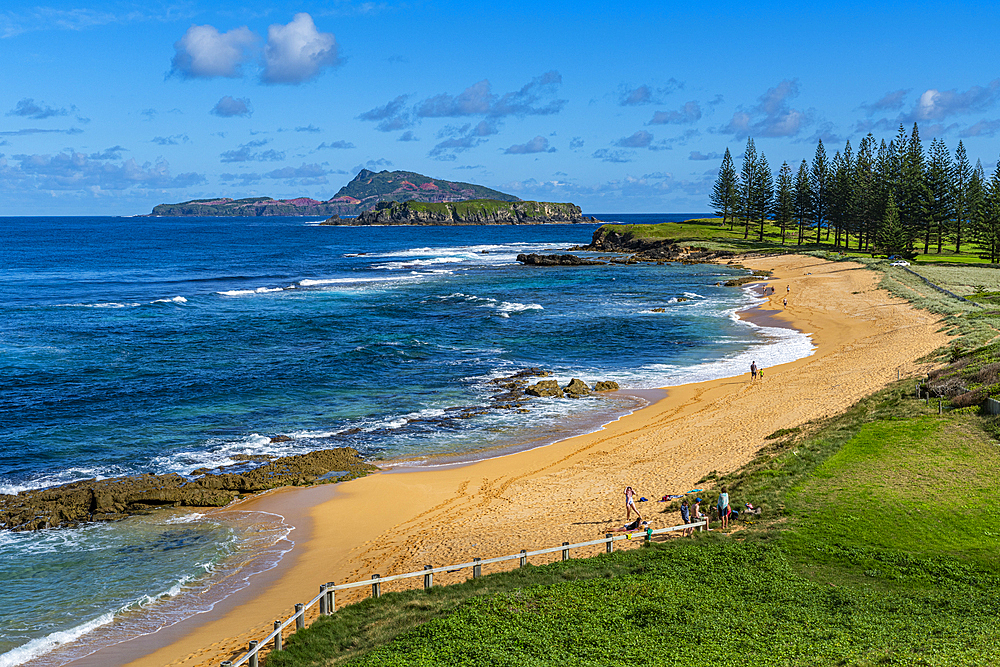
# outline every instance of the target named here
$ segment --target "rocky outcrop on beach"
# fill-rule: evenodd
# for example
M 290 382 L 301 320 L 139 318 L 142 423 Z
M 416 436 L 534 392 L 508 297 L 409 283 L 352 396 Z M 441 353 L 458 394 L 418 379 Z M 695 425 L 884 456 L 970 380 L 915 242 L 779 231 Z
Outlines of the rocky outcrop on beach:
M 584 259 L 572 254 L 558 254 L 542 255 L 533 253 L 527 254 L 517 254 L 516 260 L 521 263 L 526 265 L 541 266 L 573 266 L 596 265 L 604 265 L 606 262 Z
M 563 388 L 565 395 L 570 398 L 578 398 L 592 394 L 591 388 L 584 382 L 574 377 L 567 386 Z
M 618 391 L 620 388 L 618 383 L 614 381 L 599 381 L 594 384 L 593 391 L 595 392 Z
M 631 225 L 606 224 L 594 231 L 591 244 L 571 248 L 569 250 L 623 253 L 631 255 L 624 261 L 628 263 L 641 262 L 654 262 L 675 261 L 687 263 L 701 263 L 734 256 L 732 251 L 714 251 L 703 248 L 683 246 L 673 239 L 642 236 L 634 233 Z
M 417 201 L 383 201 L 376 204 L 372 209 L 362 212 L 354 219 L 331 218 L 323 223 L 330 225 L 493 225 L 596 222 L 593 218 L 583 216 L 580 207 L 574 204 L 530 201 L 505 201 L 494 199 L 474 199 L 466 201 L 430 203 Z
M 47 489 L 25 491 L 15 495 L 0 495 L 0 528 L 15 531 L 74 526 L 87 522 L 116 520 L 166 507 L 221 507 L 243 495 L 283 486 L 312 484 L 322 481 L 341 481 L 364 475 L 377 468 L 362 459 L 357 451 L 351 448 L 337 448 L 278 458 L 262 455 L 249 455 L 241 457 L 244 461 L 267 460 L 264 464 L 248 470 L 246 464 L 238 464 L 213 473 L 202 470 L 194 472 L 192 479 L 176 474 L 149 474 L 100 480 L 83 480 Z M 331 472 L 337 473 L 336 479 L 320 480 Z
M 538 382 L 534 385 L 527 387 L 524 391 L 525 394 L 536 397 L 555 397 L 559 398 L 563 397 L 563 390 L 556 380 L 544 380 Z

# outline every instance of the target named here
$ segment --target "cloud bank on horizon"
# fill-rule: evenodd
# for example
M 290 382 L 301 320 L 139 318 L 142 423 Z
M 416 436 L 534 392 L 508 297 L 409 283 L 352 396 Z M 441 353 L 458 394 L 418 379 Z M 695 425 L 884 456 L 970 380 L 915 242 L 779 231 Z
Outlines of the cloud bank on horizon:
M 475 181 L 527 198 L 573 200 L 590 212 L 703 212 L 725 147 L 738 157 L 748 136 L 776 167 L 808 158 L 821 139 L 831 152 L 870 133 L 889 140 L 901 125 L 919 123 L 922 137 L 965 142 L 970 155 L 992 170 L 1000 152 L 1000 77 L 985 49 L 1000 24 L 990 5 L 930 3 L 902 12 L 893 6 L 841 3 L 810 11 L 783 1 L 719 9 L 668 7 L 650 2 L 622 11 L 603 3 L 506 3 L 502 6 L 430 1 L 419 6 L 393 2 L 277 3 L 256 14 L 227 1 L 212 7 L 152 3 L 143 9 L 119 0 L 102 0 L 82 10 L 64 0 L 53 0 L 43 7 L 0 10 L 0 52 L 11 67 L 0 101 L 0 214 L 136 214 L 158 203 L 224 195 L 328 198 L 361 168 L 401 168 L 444 178 Z M 748 33 L 764 44 L 780 42 L 782 49 L 747 47 Z M 874 38 L 872 26 L 893 26 Z

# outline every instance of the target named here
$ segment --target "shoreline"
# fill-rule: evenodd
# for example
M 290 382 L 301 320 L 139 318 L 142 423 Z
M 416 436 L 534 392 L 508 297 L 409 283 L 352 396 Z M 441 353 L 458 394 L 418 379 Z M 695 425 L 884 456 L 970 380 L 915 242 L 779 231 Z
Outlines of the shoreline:
M 119 644 L 69 664 L 214 665 L 268 632 L 273 619 L 287 617 L 293 604 L 311 599 L 320 582 L 359 580 L 376 573 L 387 574 L 420 569 L 424 563 L 442 565 L 592 537 L 617 522 L 620 487 L 630 483 L 650 498 L 691 488 L 707 471 L 734 469 L 752 458 L 769 432 L 838 411 L 896 378 L 894 370 L 938 347 L 948 339 L 936 331 L 936 318 L 874 288 L 878 275 L 858 266 L 798 256 L 750 259 L 753 268 L 776 268 L 776 277 L 792 284 L 788 311 L 772 310 L 786 296 L 782 291 L 737 315 L 759 326 L 778 326 L 813 332 L 814 354 L 768 369 L 768 381 L 750 384 L 741 376 L 666 388 L 665 397 L 586 434 L 520 452 L 439 468 L 412 468 L 381 472 L 351 482 L 301 489 L 289 488 L 248 499 L 231 509 L 273 511 L 276 504 L 288 504 L 296 547 L 280 564 L 207 614 L 199 614 L 158 633 Z M 889 351 L 909 350 L 901 364 L 855 365 L 866 372 L 867 379 L 828 401 L 836 373 L 805 373 L 813 386 L 819 379 L 824 405 L 806 399 L 782 415 L 772 411 L 769 425 L 734 421 L 727 404 L 750 402 L 750 415 L 761 416 L 761 401 L 781 399 L 763 390 L 769 383 L 787 393 L 785 377 L 794 382 L 811 366 L 825 366 L 831 357 L 856 351 L 857 342 L 872 339 L 875 333 L 904 335 L 907 345 L 892 342 Z M 840 286 L 824 299 L 824 284 L 835 280 L 860 282 L 866 289 L 857 296 Z M 711 435 L 720 432 L 738 436 L 736 446 L 722 452 Z M 857 302 L 854 314 L 837 312 L 842 301 Z M 550 517 L 552 529 L 540 533 L 536 527 L 541 516 Z M 801 291 L 812 298 L 798 307 L 792 297 Z M 674 470 L 656 471 L 664 456 Z M 402 496 L 411 502 L 406 508 L 392 500 Z M 656 512 L 652 502 L 642 510 Z

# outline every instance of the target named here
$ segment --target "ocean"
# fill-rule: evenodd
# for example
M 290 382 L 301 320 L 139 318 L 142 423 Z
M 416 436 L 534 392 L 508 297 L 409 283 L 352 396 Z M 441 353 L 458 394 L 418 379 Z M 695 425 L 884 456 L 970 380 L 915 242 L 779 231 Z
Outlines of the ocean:
M 329 228 L 301 218 L 32 218 L 0 218 L 0 433 L 0 494 L 88 479 L 147 473 L 181 473 L 231 464 L 237 454 L 285 455 L 349 445 L 380 465 L 434 465 L 542 445 L 587 431 L 647 404 L 643 390 L 746 373 L 751 359 L 764 368 L 805 356 L 813 350 L 809 337 L 787 329 L 762 328 L 739 320 L 734 313 L 760 302 L 750 291 L 718 284 L 745 271 L 720 265 L 522 266 L 514 259 L 519 252 L 549 253 L 589 242 L 596 225 Z M 113 524 L 0 535 L 0 665 L 58 665 L 124 638 L 144 634 L 206 609 L 279 561 L 295 540 L 282 516 L 247 514 L 227 523 L 197 512 L 166 511 Z M 552 372 L 562 385 L 572 379 L 618 381 L 627 392 L 582 399 L 534 399 L 521 410 L 490 410 L 491 380 L 532 366 Z M 688 219 L 698 214 L 630 215 L 595 214 L 601 220 L 646 223 Z M 480 414 L 465 419 L 453 418 L 459 406 Z

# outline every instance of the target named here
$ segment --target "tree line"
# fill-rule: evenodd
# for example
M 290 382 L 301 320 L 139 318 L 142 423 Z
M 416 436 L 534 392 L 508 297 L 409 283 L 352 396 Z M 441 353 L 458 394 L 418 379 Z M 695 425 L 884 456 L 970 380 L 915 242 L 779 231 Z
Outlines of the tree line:
M 731 229 L 742 224 L 747 239 L 753 230 L 762 242 L 766 219 L 779 228 L 783 246 L 790 237 L 798 243 L 832 243 L 834 247 L 875 253 L 912 255 L 953 248 L 957 254 L 964 245 L 977 248 L 981 256 L 996 264 L 1000 258 L 1000 162 L 992 177 L 987 180 L 980 160 L 972 167 L 961 140 L 952 156 L 943 140 L 933 139 L 925 152 L 916 122 L 908 136 L 903 126 L 888 144 L 868 133 L 854 150 L 849 142 L 830 159 L 820 139 L 811 163 L 803 159 L 795 172 L 785 161 L 775 177 L 763 152 L 758 155 L 753 139 L 749 138 L 739 174 L 727 147 L 710 199 L 715 211 Z

